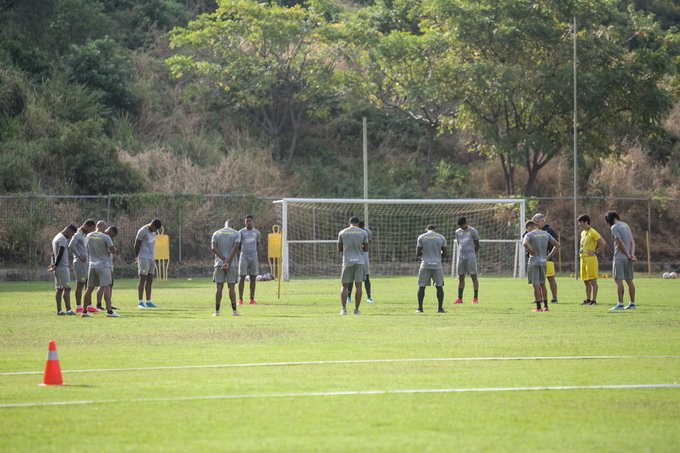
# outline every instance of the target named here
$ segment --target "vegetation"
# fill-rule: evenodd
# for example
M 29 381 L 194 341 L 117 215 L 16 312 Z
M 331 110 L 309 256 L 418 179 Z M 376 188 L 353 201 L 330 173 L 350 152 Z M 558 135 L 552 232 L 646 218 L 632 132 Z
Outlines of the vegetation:
M 662 172 L 669 180 L 664 196 L 680 195 L 680 115 L 678 111 L 680 80 L 680 11 L 673 1 L 576 0 L 536 2 L 532 0 L 473 1 L 469 0 L 322 0 L 257 2 L 253 0 L 115 0 L 23 1 L 0 5 L 0 193 L 29 192 L 83 194 L 149 191 L 230 191 L 308 196 L 361 196 L 361 117 L 368 117 L 371 183 L 370 196 L 435 197 L 516 195 L 559 195 L 559 184 L 545 184 L 543 174 L 571 174 L 573 17 L 577 21 L 578 67 L 579 172 L 582 188 L 592 183 L 590 177 L 630 155 L 645 155 L 645 173 Z M 505 184 L 482 187 L 472 181 L 481 173 Z M 629 187 L 610 184 L 605 195 L 629 195 Z M 158 184 L 159 171 L 172 179 Z M 210 182 L 197 185 L 197 175 Z

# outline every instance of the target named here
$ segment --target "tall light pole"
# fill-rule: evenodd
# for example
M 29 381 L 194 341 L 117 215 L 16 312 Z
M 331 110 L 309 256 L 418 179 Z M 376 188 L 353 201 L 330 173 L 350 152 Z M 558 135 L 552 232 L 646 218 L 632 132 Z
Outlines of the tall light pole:
M 577 280 L 578 278 L 578 270 L 579 230 L 577 222 L 578 212 L 578 189 L 577 185 L 578 167 L 578 135 L 577 112 L 577 28 L 576 17 L 574 14 L 573 19 L 573 207 L 574 229 L 574 273 Z

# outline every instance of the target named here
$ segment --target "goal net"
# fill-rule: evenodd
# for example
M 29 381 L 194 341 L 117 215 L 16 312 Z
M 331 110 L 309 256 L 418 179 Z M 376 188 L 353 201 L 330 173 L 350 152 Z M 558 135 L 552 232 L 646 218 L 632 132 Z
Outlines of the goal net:
M 479 273 L 520 277 L 524 276 L 524 254 L 520 238 L 524 230 L 525 199 L 448 199 L 444 200 L 350 199 L 319 199 L 285 198 L 276 201 L 282 236 L 282 279 L 340 276 L 341 258 L 336 248 L 338 231 L 348 226 L 348 219 L 353 215 L 359 216 L 370 231 L 369 259 L 371 275 L 416 275 L 420 262 L 416 255 L 416 241 L 430 223 L 435 225 L 438 232 L 446 237 L 450 256 L 443 258 L 444 271 L 454 276 L 458 248 L 454 238 L 458 218 L 465 215 L 469 225 L 478 230 L 481 245 L 477 257 Z

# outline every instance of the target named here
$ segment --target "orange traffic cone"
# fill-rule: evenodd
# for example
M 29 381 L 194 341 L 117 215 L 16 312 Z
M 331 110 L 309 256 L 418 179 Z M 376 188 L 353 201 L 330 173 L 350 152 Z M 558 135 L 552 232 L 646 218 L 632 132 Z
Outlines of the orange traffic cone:
M 50 341 L 49 343 L 48 354 L 42 386 L 57 385 L 63 385 L 62 375 L 61 373 L 55 341 Z

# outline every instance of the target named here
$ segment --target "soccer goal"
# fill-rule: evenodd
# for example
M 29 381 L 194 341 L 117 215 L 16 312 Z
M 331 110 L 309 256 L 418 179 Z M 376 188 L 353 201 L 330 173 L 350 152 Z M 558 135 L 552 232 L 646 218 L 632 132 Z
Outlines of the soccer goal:
M 525 259 L 521 241 L 525 217 L 525 199 L 520 199 L 349 199 L 284 198 L 276 201 L 282 236 L 282 279 L 337 276 L 340 272 L 341 260 L 336 248 L 338 232 L 347 226 L 349 217 L 355 215 L 364 221 L 367 228 L 371 231 L 369 253 L 371 275 L 416 275 L 420 260 L 415 256 L 417 236 L 425 232 L 427 225 L 434 224 L 439 232 L 446 237 L 450 256 L 443 261 L 445 273 L 455 274 L 456 255 L 458 251 L 454 232 L 458 227 L 456 222 L 459 217 L 466 216 L 469 225 L 477 229 L 480 237 L 480 250 L 478 254 L 478 270 L 480 274 L 487 274 L 523 277 Z

